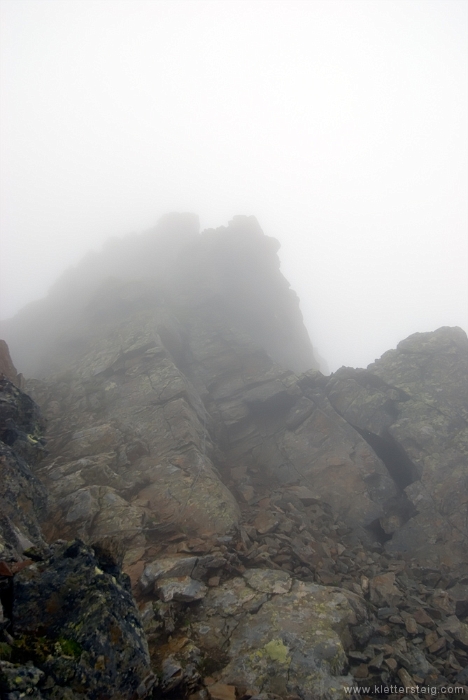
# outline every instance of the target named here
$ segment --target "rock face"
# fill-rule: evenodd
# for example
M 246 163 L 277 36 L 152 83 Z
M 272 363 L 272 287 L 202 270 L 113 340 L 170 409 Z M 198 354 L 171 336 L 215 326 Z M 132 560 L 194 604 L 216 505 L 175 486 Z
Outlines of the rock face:
M 327 386 L 328 397 L 336 410 L 363 435 L 385 462 L 399 489 L 400 495 L 394 504 L 390 503 L 381 524 L 383 529 L 392 539 L 386 544 L 389 551 L 405 552 L 425 566 L 436 568 L 445 565 L 452 567 L 466 562 L 468 535 L 467 508 L 468 504 L 468 341 L 465 333 L 457 328 L 442 328 L 433 333 L 418 333 L 401 342 L 395 350 L 386 353 L 366 370 L 341 369 L 330 380 Z
M 111 327 L 101 340 L 100 347 L 90 348 L 74 372 L 60 376 L 58 385 L 35 384 L 32 388 L 35 396 L 40 399 L 49 421 L 49 448 L 53 458 L 39 472 L 55 500 L 52 519 L 47 529 L 51 536 L 74 535 L 93 539 L 117 533 L 125 537 L 130 551 L 138 552 L 154 540 L 170 526 L 187 528 L 192 531 L 224 533 L 237 524 L 240 513 L 235 499 L 220 479 L 213 463 L 217 453 L 208 432 L 211 419 L 191 382 L 178 368 L 154 329 L 155 318 L 151 312 L 145 310 L 136 317 L 128 318 L 125 326 Z
M 36 668 L 35 685 L 44 694 L 51 674 L 62 688 L 69 673 L 72 693 L 82 693 L 78 678 L 86 679 L 85 697 L 104 697 L 109 685 L 120 698 L 147 697 L 154 682 L 147 651 L 120 562 L 139 602 L 153 668 L 160 680 L 158 693 L 201 700 L 293 698 L 339 700 L 350 695 L 349 686 L 358 683 L 464 683 L 468 659 L 467 610 L 468 339 L 459 328 L 412 335 L 366 369 L 342 368 L 329 378 L 317 371 L 296 298 L 279 272 L 276 242 L 262 234 L 254 217 L 236 217 L 228 227 L 199 233 L 193 216 L 169 216 L 156 231 L 132 242 L 120 242 L 67 274 L 50 296 L 5 327 L 16 344 L 38 333 L 36 360 L 24 356 L 25 365 L 40 372 L 25 385 L 47 420 L 47 455 L 41 438 L 44 427 L 32 400 L 3 378 L 4 489 L 1 493 L 7 518 L 1 534 L 6 559 L 22 564 L 26 548 L 36 544 L 37 562 L 15 572 L 15 602 L 7 616 L 17 637 L 43 628 L 58 645 L 60 624 L 81 655 L 63 662 L 64 649 Z M 97 619 L 55 613 L 51 591 L 64 608 L 74 584 L 81 611 L 96 609 Z M 69 539 L 47 552 L 43 540 Z M 105 646 L 114 632 L 118 642 L 113 652 Z M 13 670 L 3 661 L 5 678 Z
M 23 552 L 34 545 L 42 546 L 44 542 L 39 521 L 45 517 L 47 508 L 47 493 L 43 485 L 30 469 L 44 456 L 43 436 L 44 424 L 37 406 L 29 397 L 3 376 L 0 380 L 0 556 L 19 561 Z
M 234 332 L 225 319 L 204 307 L 181 323 L 175 317 L 170 322 L 181 338 L 179 364 L 162 339 L 169 321 L 158 334 L 158 310 L 144 308 L 122 321 L 100 330 L 100 341 L 92 344 L 70 371 L 57 375 L 51 382 L 28 382 L 28 388 L 42 407 L 48 420 L 50 458 L 37 473 L 53 496 L 52 516 L 46 526 L 48 537 L 77 536 L 92 540 L 117 533 L 127 538 L 127 561 L 141 559 L 168 527 L 186 530 L 198 535 L 210 532 L 226 533 L 239 524 L 239 508 L 233 493 L 225 484 L 231 469 L 242 465 L 247 469 L 244 494 L 249 501 L 249 480 L 309 485 L 317 497 L 326 499 L 351 527 L 365 527 L 384 515 L 384 503 L 395 496 L 396 488 L 384 465 L 362 437 L 333 410 L 323 390 L 323 376 L 313 371 L 299 379 L 290 371 L 283 370 L 245 336 Z
M 25 375 L 39 377 L 69 366 L 71 357 L 82 355 L 83 341 L 93 333 L 90 322 L 97 326 L 138 312 L 144 304 L 152 308 L 164 306 L 173 318 L 157 320 L 164 328 L 164 342 L 171 346 L 171 353 L 180 352 L 180 328 L 174 322 L 174 315 L 183 322 L 201 306 L 227 319 L 234 332 L 243 333 L 279 363 L 295 371 L 318 367 L 299 307 L 299 300 L 281 273 L 277 251 L 281 245 L 275 239 L 265 236 L 254 216 L 236 216 L 227 227 L 206 230 L 199 234 L 198 218 L 191 214 L 172 214 L 163 218 L 154 229 L 143 235 L 111 240 L 101 253 L 90 254 L 75 268 L 68 271 L 53 287 L 47 299 L 29 305 L 14 318 L 0 323 L 0 335 L 6 339 L 17 364 Z
M 239 525 L 239 504 L 252 502 L 260 483 L 304 486 L 330 505 L 354 531 L 389 540 L 386 547 L 416 557 L 423 566 L 463 564 L 466 538 L 466 335 L 458 329 L 441 329 L 434 334 L 415 334 L 366 370 L 343 368 L 328 379 L 313 367 L 313 355 L 295 297 L 279 271 L 276 241 L 263 235 L 254 217 L 236 217 L 228 226 L 198 234 L 196 220 L 188 215 L 173 215 L 161 222 L 157 230 L 131 243 L 124 240 L 65 276 L 45 303 L 36 305 L 34 323 L 26 324 L 28 312 L 10 322 L 11 337 L 25 340 L 47 314 L 48 335 L 38 343 L 42 350 L 35 364 L 49 375 L 27 385 L 47 417 L 50 458 L 37 473 L 52 495 L 50 515 L 44 528 L 49 538 L 79 536 L 89 541 L 117 533 L 127 542 L 126 565 L 148 562 L 161 534 L 182 529 L 197 535 L 228 532 Z M 68 300 L 73 291 L 73 326 L 58 308 L 59 297 Z M 103 270 L 121 276 L 103 279 Z M 140 269 L 141 280 L 128 279 Z M 242 478 L 231 475 L 241 468 Z
M 18 386 L 19 384 L 19 378 L 10 356 L 9 350 L 8 346 L 4 340 L 0 340 L 0 376 L 9 380 L 14 384 Z
M 76 700 L 80 698 L 118 698 L 122 700 L 148 697 L 158 681 L 151 670 L 147 644 L 138 611 L 131 593 L 130 581 L 121 571 L 109 545 L 104 540 L 92 549 L 79 541 L 48 546 L 40 529 L 47 512 L 47 494 L 43 485 L 31 471 L 46 454 L 43 436 L 45 426 L 37 405 L 5 377 L 0 377 L 0 690 L 2 699 L 13 700 L 24 697 Z
M 184 230 L 185 217 L 167 255 L 167 237 L 156 236 L 152 251 L 162 251 L 173 268 L 154 283 L 109 280 L 77 314 L 75 329 L 62 325 L 60 342 L 50 348 L 42 365 L 62 368 L 45 381 L 28 382 L 28 388 L 47 416 L 50 458 L 38 473 L 52 495 L 51 515 L 45 527 L 48 538 L 79 536 L 91 541 L 117 532 L 127 540 L 126 565 L 147 560 L 161 533 L 172 527 L 197 534 L 226 533 L 239 524 L 239 509 L 235 495 L 226 485 L 232 468 L 247 468 L 241 499 L 254 498 L 254 479 L 309 485 L 318 498 L 325 498 L 353 528 L 365 527 L 384 515 L 384 503 L 395 496 L 395 485 L 383 464 L 363 438 L 333 410 L 324 391 L 325 378 L 314 369 L 299 377 L 273 360 L 284 357 L 287 365 L 301 369 L 311 368 L 313 357 L 296 300 L 278 269 L 277 243 L 263 235 L 254 218 L 238 217 L 228 227 L 198 235 Z

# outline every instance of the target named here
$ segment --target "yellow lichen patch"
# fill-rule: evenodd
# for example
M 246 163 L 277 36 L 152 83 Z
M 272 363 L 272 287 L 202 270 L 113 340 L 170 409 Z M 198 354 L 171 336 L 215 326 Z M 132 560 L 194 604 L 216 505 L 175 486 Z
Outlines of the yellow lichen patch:
M 279 639 L 274 639 L 267 643 L 264 647 L 265 651 L 272 660 L 276 661 L 281 664 L 288 664 L 292 661 L 289 655 L 288 656 L 289 648 Z

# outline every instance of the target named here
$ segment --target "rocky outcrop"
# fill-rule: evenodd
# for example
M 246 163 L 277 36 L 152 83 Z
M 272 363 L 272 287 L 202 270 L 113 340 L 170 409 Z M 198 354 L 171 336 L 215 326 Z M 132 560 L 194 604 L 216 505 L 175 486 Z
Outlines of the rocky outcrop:
M 441 698 L 461 692 L 467 679 L 468 647 L 466 643 L 467 586 L 446 568 L 442 571 L 413 566 L 397 555 L 387 552 L 378 542 L 366 547 L 329 508 L 302 487 L 263 492 L 258 505 L 243 508 L 244 534 L 240 537 L 222 537 L 215 541 L 197 540 L 181 534 L 162 544 L 162 550 L 143 572 L 136 589 L 142 598 L 142 615 L 156 669 L 161 677 L 163 692 L 196 698 L 261 698 L 265 700 L 294 697 L 304 700 L 347 697 L 351 694 L 366 695 L 365 687 L 396 686 L 437 689 L 448 688 L 447 693 L 437 692 Z
M 189 356 L 183 373 L 157 333 L 150 333 L 155 317 L 147 311 L 119 326 L 119 350 L 114 329 L 101 339 L 101 346 L 86 353 L 77 369 L 50 384 L 31 383 L 31 390 L 44 407 L 49 421 L 51 458 L 38 472 L 55 499 L 47 529 L 50 537 L 59 533 L 91 539 L 117 533 L 127 540 L 127 565 L 144 560 L 162 532 L 186 528 L 194 534 L 226 533 L 240 523 L 237 501 L 254 502 L 259 484 L 300 484 L 312 490 L 315 497 L 327 502 L 346 524 L 364 536 L 364 530 L 415 558 L 423 565 L 464 563 L 465 525 L 463 521 L 466 495 L 464 481 L 466 438 L 461 410 L 454 400 L 451 416 L 444 423 L 441 411 L 418 398 L 419 394 L 388 376 L 385 380 L 374 370 L 341 370 L 328 380 L 314 370 L 298 377 L 280 368 L 245 339 L 240 339 L 218 319 L 216 335 L 201 314 L 185 322 L 185 353 Z M 463 376 L 464 349 L 453 355 L 453 376 Z M 418 435 L 424 436 L 426 453 L 414 446 Z M 438 499 L 439 519 L 435 521 L 430 499 Z M 436 458 L 440 469 L 435 472 L 429 463 Z M 438 391 L 446 406 L 451 402 Z
M 291 338 L 286 365 L 303 368 L 312 357 L 296 304 L 279 272 L 275 242 L 263 235 L 253 217 L 236 217 L 228 227 L 197 234 L 192 219 L 183 216 L 169 220 L 134 253 L 141 263 L 142 250 L 157 256 L 157 280 L 109 280 L 86 297 L 75 273 L 73 289 L 81 300 L 73 328 L 62 327 L 60 342 L 48 346 L 48 358 L 41 366 L 62 368 L 42 381 L 29 381 L 28 389 L 43 408 L 49 424 L 49 459 L 37 473 L 51 494 L 53 506 L 45 526 L 48 538 L 79 536 L 89 541 L 117 533 L 127 542 L 126 566 L 144 566 L 163 533 L 189 530 L 194 536 L 226 533 L 239 526 L 239 503 L 253 503 L 260 485 L 303 485 L 331 507 L 361 537 L 376 538 L 429 566 L 463 564 L 466 535 L 464 468 L 466 459 L 465 408 L 460 378 L 467 369 L 463 332 L 450 330 L 412 337 L 366 370 L 341 369 L 328 379 L 314 368 L 298 375 L 274 361 L 282 355 L 276 342 L 281 336 Z M 114 248 L 109 269 L 118 269 L 119 254 Z M 95 271 L 91 288 L 99 282 Z
M 326 379 L 315 369 L 300 376 L 274 362 L 274 357 L 284 357 L 287 365 L 302 369 L 312 366 L 313 358 L 296 300 L 278 269 L 277 243 L 263 235 L 254 218 L 238 217 L 227 227 L 201 234 L 182 233 L 185 218 L 178 233 L 172 230 L 170 256 L 167 252 L 168 235 L 152 238 L 152 253 L 163 251 L 170 265 L 155 282 L 107 281 L 77 315 L 75 329 L 63 324 L 60 343 L 49 347 L 46 365 L 62 368 L 44 381 L 29 381 L 27 388 L 40 404 L 48 420 L 49 458 L 38 473 L 53 498 L 45 533 L 50 538 L 79 536 L 89 541 L 117 533 L 127 541 L 126 567 L 147 561 L 161 534 L 172 528 L 198 535 L 226 533 L 239 526 L 238 498 L 247 503 L 255 498 L 255 481 L 306 485 L 335 509 L 352 528 L 363 529 L 384 515 L 384 504 L 396 494 L 396 486 L 381 460 L 362 437 L 331 407 L 324 390 Z M 244 481 L 230 488 L 232 469 L 245 468 Z
M 341 369 L 331 378 L 327 386 L 327 394 L 333 406 L 349 423 L 355 427 L 383 460 L 399 489 L 400 495 L 394 502 L 387 505 L 386 515 L 379 520 L 383 530 L 390 538 L 386 545 L 389 550 L 407 553 L 422 565 L 434 568 L 444 565 L 453 567 L 467 564 L 468 526 L 468 339 L 460 328 L 442 328 L 435 332 L 414 334 L 365 370 Z
M 77 594 L 83 608 L 93 607 L 80 587 L 107 591 L 110 601 L 121 592 L 130 620 L 138 619 L 117 563 L 122 562 L 140 606 L 152 664 L 162 695 L 203 700 L 291 698 L 341 700 L 353 684 L 464 684 L 468 658 L 466 560 L 468 341 L 460 329 L 441 328 L 433 333 L 415 334 L 366 369 L 342 368 L 329 378 L 317 371 L 296 300 L 280 274 L 275 242 L 263 235 L 253 217 L 238 217 L 226 228 L 198 233 L 192 216 L 170 217 L 128 255 L 129 278 L 120 256 L 132 247 L 116 242 L 107 255 L 85 263 L 57 287 L 74 313 L 60 312 L 57 289 L 43 306 L 37 304 L 29 331 L 23 318 L 12 333 L 25 338 L 53 306 L 58 315 L 48 319 L 38 343 L 41 378 L 29 379 L 26 387 L 47 418 L 48 453 L 21 487 L 29 502 L 19 502 L 19 487 L 5 489 L 10 520 L 38 546 L 37 563 L 15 574 L 15 591 L 35 591 L 31 602 L 50 607 L 49 585 L 72 589 L 78 561 L 84 578 L 77 577 Z M 87 679 L 89 697 L 105 692 L 106 683 L 143 697 L 153 681 L 142 635 L 125 625 L 118 604 L 121 668 L 95 639 L 87 648 L 72 617 L 64 622 L 71 640 L 87 653 L 70 662 L 56 661 L 65 672 Z M 9 383 L 4 406 L 21 405 L 30 422 L 3 435 L 28 460 L 29 450 L 44 451 L 33 403 Z M 61 644 L 52 616 L 35 616 L 37 627 L 46 625 L 55 644 Z M 92 624 L 106 636 L 113 624 L 103 608 Z M 21 635 L 27 608 L 10 606 L 17 635 Z M 39 519 L 47 541 L 80 539 L 45 552 Z M 14 542 L 8 551 L 21 563 L 26 554 Z M 130 664 L 136 673 L 123 682 L 125 664 Z M 42 694 L 46 681 L 35 674 L 34 681 Z M 34 667 L 48 678 L 51 671 L 45 664 Z M 103 282 L 102 267 L 116 274 Z M 126 648 L 138 649 L 138 664 Z
M 204 307 L 182 324 L 164 311 L 145 309 L 102 330 L 99 343 L 94 342 L 70 370 L 46 382 L 29 382 L 28 386 L 48 418 L 50 457 L 37 473 L 48 488 L 54 501 L 46 528 L 49 537 L 77 536 L 92 540 L 117 533 L 127 541 L 126 565 L 146 560 L 161 534 L 171 528 L 199 535 L 226 533 L 239 525 L 239 510 L 235 495 L 248 502 L 255 499 L 255 482 L 302 484 L 312 488 L 316 497 L 326 500 L 352 528 L 366 527 L 384 514 L 384 504 L 396 495 L 396 487 L 386 468 L 367 442 L 332 409 L 323 390 L 324 377 L 314 371 L 298 379 L 292 372 L 283 370 L 245 336 L 234 332 L 225 320 Z M 177 361 L 156 330 L 160 312 L 183 337 L 179 350 L 186 359 Z M 244 483 L 229 489 L 232 468 L 245 467 Z
M 184 528 L 194 532 L 226 532 L 239 522 L 239 509 L 233 496 L 220 479 L 213 462 L 216 458 L 216 449 L 210 437 L 209 428 L 212 421 L 192 383 L 179 369 L 154 328 L 156 320 L 152 311 L 144 310 L 136 317 L 127 318 L 125 325 L 113 326 L 101 337 L 100 345 L 91 347 L 73 371 L 58 377 L 58 384 L 35 383 L 30 385 L 35 396 L 40 400 L 49 422 L 49 449 L 52 457 L 38 472 L 54 499 L 51 518 L 46 528 L 50 536 L 80 536 L 91 540 L 115 533 L 124 537 L 128 547 L 126 563 L 140 559 L 146 547 L 150 547 L 171 528 Z
M 143 303 L 153 308 L 164 306 L 182 322 L 203 305 L 227 320 L 234 332 L 246 334 L 258 347 L 265 349 L 274 360 L 296 372 L 318 367 L 299 307 L 299 300 L 280 271 L 280 264 L 277 252 L 280 246 L 276 240 L 263 234 L 254 216 L 237 216 L 225 227 L 199 232 L 198 216 L 190 214 L 172 214 L 162 218 L 155 228 L 143 235 L 111 240 L 100 253 L 89 253 L 78 266 L 67 271 L 51 290 L 47 298 L 29 305 L 13 318 L 0 324 L 0 336 L 6 339 L 17 365 L 26 376 L 42 377 L 68 367 L 71 359 L 82 355 L 86 341 L 99 327 L 139 311 Z M 167 324 L 162 321 L 164 341 L 177 356 L 181 335 L 170 318 Z
M 3 340 L 0 340 L 0 377 L 7 379 L 17 386 L 21 385 L 20 384 L 20 379 L 14 366 L 12 361 L 7 343 Z
M 80 541 L 54 544 L 43 557 L 34 554 L 36 561 L 27 560 L 12 578 L 12 590 L 3 596 L 10 621 L 3 621 L 1 634 L 8 642 L 0 642 L 0 688 L 3 698 L 10 700 L 25 697 L 71 700 L 106 698 L 125 700 L 150 697 L 158 681 L 151 670 L 148 648 L 138 612 L 131 593 L 127 577 L 121 574 L 119 567 Z
M 3 376 L 0 380 L 0 692 L 4 700 L 17 700 L 22 697 L 74 700 L 81 698 L 119 698 L 123 700 L 149 697 L 158 680 L 151 671 L 148 649 L 139 614 L 132 595 L 128 577 L 122 574 L 112 541 L 102 540 L 91 548 L 78 541 L 47 546 L 41 530 L 41 523 L 47 516 L 47 495 L 45 487 L 31 471 L 45 455 L 44 423 L 37 406 L 29 397 Z
M 3 376 L 0 380 L 0 556 L 16 561 L 21 560 L 23 552 L 34 545 L 39 546 L 44 545 L 40 522 L 46 516 L 47 502 L 47 494 L 44 486 L 31 470 L 45 454 L 43 434 L 45 426 L 36 404 L 10 381 Z
M 71 544 L 58 544 L 52 547 L 49 557 L 31 564 L 14 577 L 13 602 L 10 633 L 13 637 L 11 656 L 17 661 L 33 661 L 40 669 L 41 676 L 37 686 L 41 697 L 86 698 L 115 698 L 119 700 L 147 697 L 158 681 L 151 671 L 147 644 L 141 625 L 140 617 L 131 593 L 127 577 L 121 574 L 118 565 L 77 540 Z

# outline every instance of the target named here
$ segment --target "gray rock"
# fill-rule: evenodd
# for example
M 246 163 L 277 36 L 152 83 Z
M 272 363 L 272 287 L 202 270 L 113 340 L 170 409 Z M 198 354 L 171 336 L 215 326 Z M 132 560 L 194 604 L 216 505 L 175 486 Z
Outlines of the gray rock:
M 264 569 L 249 569 L 242 575 L 252 589 L 260 593 L 279 594 L 289 593 L 293 582 L 291 577 L 287 572 Z
M 196 563 L 191 573 L 191 577 L 197 580 L 201 580 L 209 575 L 213 575 L 214 571 L 224 567 L 227 562 L 226 558 L 221 555 L 221 553 L 216 553 L 210 554 L 198 558 Z
M 342 639 L 347 639 L 349 625 L 365 618 L 366 613 L 362 602 L 350 592 L 295 581 L 285 572 L 255 569 L 246 571 L 243 579 L 233 579 L 208 592 L 195 616 L 193 627 L 199 648 L 213 658 L 222 650 L 227 652 L 229 662 L 218 676 L 220 682 L 249 688 L 257 694 L 260 690 L 282 696 L 297 694 L 304 698 L 328 697 L 335 698 L 345 697 L 344 685 L 350 682 L 350 678 L 342 674 L 346 664 Z
M 198 560 L 198 557 L 173 556 L 169 557 L 161 557 L 150 563 L 146 566 L 139 580 L 140 586 L 145 593 L 151 590 L 155 582 L 161 578 L 169 578 L 183 576 L 183 577 L 190 576 Z
M 44 487 L 33 472 L 32 467 L 44 457 L 43 435 L 44 425 L 37 406 L 31 398 L 4 377 L 0 377 L 0 558 L 20 559 L 23 552 L 34 544 L 43 547 L 45 543 L 42 535 L 40 521 L 46 517 L 47 509 L 47 495 Z
M 155 589 L 162 601 L 168 602 L 173 600 L 183 602 L 190 602 L 200 600 L 205 597 L 208 589 L 202 582 L 196 581 L 188 576 L 180 576 L 176 578 L 166 578 L 158 580 L 155 585 Z
M 270 601 L 265 602 L 257 613 L 243 618 L 232 634 L 228 652 L 231 661 L 222 672 L 221 679 L 227 683 L 241 683 L 256 692 L 263 690 L 281 695 L 297 693 L 308 699 L 319 697 L 345 698 L 344 686 L 350 682 L 350 678 L 342 675 L 346 664 L 346 659 L 340 636 L 354 615 L 345 596 L 340 592 L 310 584 L 296 583 L 290 593 L 276 596 Z
M 382 459 L 400 489 L 404 489 L 407 506 L 401 501 L 387 502 L 386 513 L 381 519 L 383 529 L 393 537 L 385 544 L 390 553 L 407 553 L 422 565 L 438 569 L 441 565 L 458 566 L 465 562 L 465 543 L 468 535 L 465 507 L 468 432 L 466 426 L 468 415 L 468 339 L 460 328 L 441 328 L 432 333 L 416 333 L 400 343 L 396 350 L 389 351 L 365 370 L 341 369 L 331 378 L 326 388 L 329 399 L 337 411 L 351 424 L 357 428 Z

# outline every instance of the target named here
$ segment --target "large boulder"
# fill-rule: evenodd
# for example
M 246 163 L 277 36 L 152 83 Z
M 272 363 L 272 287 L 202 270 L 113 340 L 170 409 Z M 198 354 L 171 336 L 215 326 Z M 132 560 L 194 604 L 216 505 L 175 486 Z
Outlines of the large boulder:
M 347 662 L 344 648 L 350 640 L 348 625 L 364 621 L 366 617 L 364 602 L 356 595 L 348 591 L 293 580 L 286 572 L 263 569 L 246 570 L 243 578 L 236 578 L 209 592 L 203 600 L 200 609 L 193 614 L 192 626 L 197 646 L 212 659 L 226 657 L 227 664 L 217 676 L 219 681 L 255 695 L 264 692 L 281 696 L 296 695 L 304 700 L 327 698 L 333 700 L 346 697 L 345 686 L 351 685 L 351 678 L 345 674 Z

